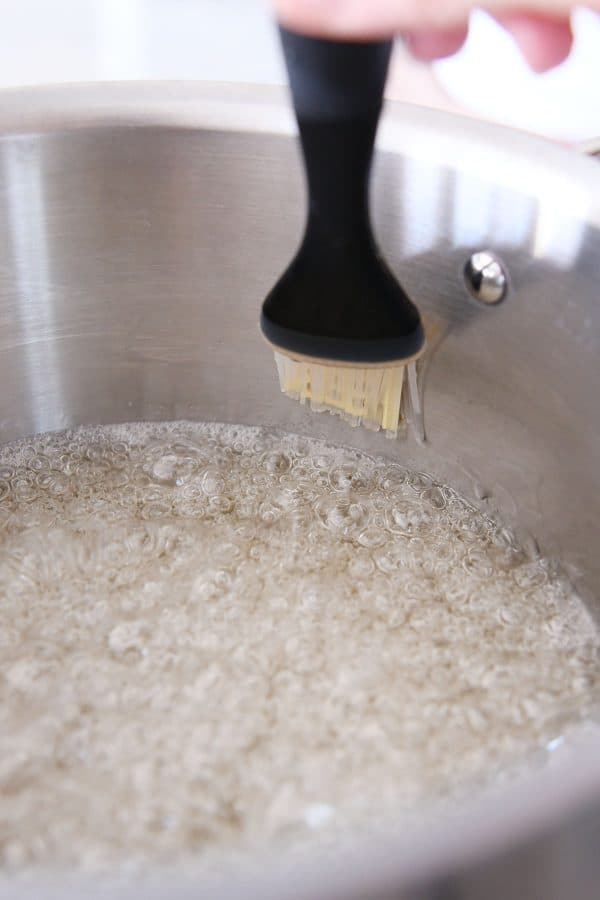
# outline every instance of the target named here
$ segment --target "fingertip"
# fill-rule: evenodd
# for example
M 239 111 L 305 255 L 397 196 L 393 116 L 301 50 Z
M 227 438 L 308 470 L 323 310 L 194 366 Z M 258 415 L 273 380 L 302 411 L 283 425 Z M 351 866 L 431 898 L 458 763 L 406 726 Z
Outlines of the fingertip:
M 431 15 L 424 16 L 421 4 L 422 0 L 343 0 L 272 0 L 276 15 L 281 24 L 302 33 L 343 40 L 365 40 L 389 38 L 411 27 L 414 22 L 426 22 Z M 432 6 L 428 0 L 426 7 Z
M 310 0 L 303 0 L 299 2 L 295 0 L 273 0 L 273 4 L 278 21 L 284 26 L 300 33 L 315 34 L 326 36 L 331 26 L 331 15 L 330 4 L 319 4 Z
M 543 73 L 563 63 L 568 57 L 572 48 L 573 40 L 573 35 L 569 19 L 553 19 L 542 16 L 526 14 L 515 14 L 499 17 L 498 21 L 511 35 L 531 68 L 537 73 Z
M 428 62 L 453 55 L 461 49 L 465 42 L 468 34 L 468 28 L 464 26 L 446 30 L 416 31 L 409 33 L 406 37 L 406 43 L 412 55 L 421 61 Z

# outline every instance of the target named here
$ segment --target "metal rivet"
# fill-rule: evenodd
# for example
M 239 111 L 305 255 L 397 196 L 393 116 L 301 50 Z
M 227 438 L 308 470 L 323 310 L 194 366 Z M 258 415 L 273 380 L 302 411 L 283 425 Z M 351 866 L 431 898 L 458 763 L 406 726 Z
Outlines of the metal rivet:
M 464 271 L 464 277 L 467 288 L 473 297 L 480 302 L 487 305 L 493 305 L 498 303 L 504 298 L 507 288 L 507 278 L 503 266 L 496 256 L 490 251 L 480 251 L 473 254 L 466 263 Z

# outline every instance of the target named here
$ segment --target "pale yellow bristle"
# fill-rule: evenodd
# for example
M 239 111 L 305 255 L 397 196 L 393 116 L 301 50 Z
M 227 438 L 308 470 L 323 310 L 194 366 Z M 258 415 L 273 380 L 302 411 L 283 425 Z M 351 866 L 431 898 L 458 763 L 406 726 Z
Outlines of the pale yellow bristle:
M 406 365 L 394 364 L 387 367 L 358 367 L 323 365 L 308 359 L 293 359 L 276 351 L 275 358 L 282 392 L 303 403 L 309 403 L 313 411 L 327 411 L 339 415 L 352 426 L 362 425 L 373 430 L 382 429 L 391 436 L 395 436 L 402 421 L 401 413 Z

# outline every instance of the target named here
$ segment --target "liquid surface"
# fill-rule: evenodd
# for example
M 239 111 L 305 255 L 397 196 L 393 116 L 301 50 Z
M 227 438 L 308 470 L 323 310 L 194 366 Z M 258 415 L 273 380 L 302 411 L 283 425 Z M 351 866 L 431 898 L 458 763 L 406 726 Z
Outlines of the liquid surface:
M 243 427 L 178 423 L 82 429 L 0 447 L 0 861 L 6 870 L 43 865 L 85 867 L 206 857 L 214 848 L 263 845 L 376 821 L 463 788 L 553 742 L 586 716 L 599 682 L 599 634 L 579 598 L 546 561 L 528 557 L 509 534 L 445 486 L 386 461 L 306 439 Z

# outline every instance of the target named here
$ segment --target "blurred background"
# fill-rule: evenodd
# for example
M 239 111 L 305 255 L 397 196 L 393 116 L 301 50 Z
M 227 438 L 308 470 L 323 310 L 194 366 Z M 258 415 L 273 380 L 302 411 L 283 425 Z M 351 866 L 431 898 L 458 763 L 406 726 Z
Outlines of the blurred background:
M 0 0 L 0 87 L 93 80 L 188 79 L 283 83 L 283 70 L 266 0 Z M 537 77 L 527 67 L 510 38 L 484 12 L 472 15 L 469 39 L 459 54 L 429 67 L 412 61 L 399 41 L 388 94 L 415 103 L 461 111 L 569 142 L 587 141 L 600 135 L 600 16 L 579 8 L 574 15 L 575 46 L 571 57 L 561 67 Z

